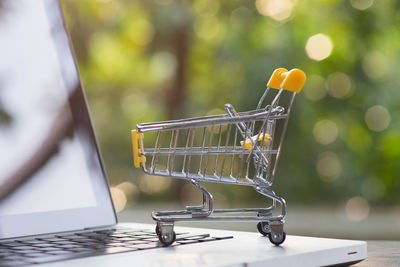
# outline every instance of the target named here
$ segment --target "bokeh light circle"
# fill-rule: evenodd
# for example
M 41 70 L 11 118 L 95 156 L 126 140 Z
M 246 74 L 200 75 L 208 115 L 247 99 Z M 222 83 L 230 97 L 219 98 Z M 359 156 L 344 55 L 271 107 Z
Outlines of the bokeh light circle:
M 333 44 L 329 36 L 328 36 L 324 34 L 320 33 L 310 37 L 307 41 L 305 48 L 307 54 L 309 58 L 318 61 L 320 61 L 330 56 L 332 52 L 333 48 Z
M 336 98 L 341 99 L 350 96 L 353 91 L 352 89 L 352 85 L 350 77 L 344 73 L 338 72 L 337 72 L 330 75 L 329 74 L 327 85 L 328 94 Z
M 339 157 L 334 153 L 330 151 L 328 151 L 320 154 L 317 159 L 316 164 L 316 168 L 321 180 L 329 182 L 330 181 L 336 180 L 339 176 L 342 170 L 341 163 Z
M 351 221 L 355 222 L 359 222 L 367 218 L 369 214 L 370 210 L 370 206 L 368 202 L 365 198 L 358 196 L 357 196 L 348 200 L 345 206 L 345 211 L 347 218 Z
M 389 112 L 385 107 L 378 105 L 376 105 L 368 109 L 365 115 L 365 121 L 369 129 L 373 131 L 379 132 L 384 130 L 389 126 L 391 119 L 391 117 Z
M 127 202 L 127 198 L 125 192 L 121 189 L 117 187 L 111 187 L 110 190 L 114 206 L 116 212 L 118 212 L 122 211 L 125 207 Z
M 171 183 L 171 179 L 165 179 L 164 177 L 152 176 L 145 174 L 140 178 L 140 180 L 139 187 L 141 191 L 147 194 L 155 194 L 160 193 L 166 190 L 170 187 Z
M 324 119 L 326 120 L 321 120 L 317 122 L 314 126 L 313 130 L 313 134 L 315 139 L 318 143 L 326 145 L 331 143 L 335 141 L 338 135 L 338 128 L 335 122 L 328 120 Z
M 351 4 L 353 8 L 360 10 L 364 10 L 369 8 L 370 7 L 371 7 L 374 2 L 374 0 L 350 0 L 350 4 Z
M 390 73 L 394 70 L 393 65 L 390 58 L 381 51 L 377 50 L 369 52 L 363 57 L 362 66 L 363 70 L 368 77 L 372 79 L 377 80 L 385 79 L 390 76 Z
M 275 20 L 278 21 L 282 21 L 287 19 L 291 16 L 294 5 L 292 1 L 290 0 L 256 0 L 256 6 L 257 10 L 261 15 L 270 17 Z

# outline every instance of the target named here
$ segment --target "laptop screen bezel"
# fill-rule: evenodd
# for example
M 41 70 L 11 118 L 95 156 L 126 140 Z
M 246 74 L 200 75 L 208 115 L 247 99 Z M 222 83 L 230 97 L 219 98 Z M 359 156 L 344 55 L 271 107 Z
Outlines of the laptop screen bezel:
M 61 59 L 65 60 L 66 53 L 70 64 L 74 64 L 76 78 L 77 82 L 77 88 L 73 98 L 70 98 L 70 106 L 74 120 L 74 130 L 76 132 L 78 128 L 75 124 L 80 123 L 80 132 L 82 129 L 82 123 L 84 123 L 85 135 L 85 147 L 89 147 L 95 154 L 97 160 L 95 173 L 91 172 L 90 178 L 96 198 L 96 206 L 87 208 L 74 209 L 13 215 L 8 215 L 0 216 L 0 239 L 70 231 L 110 226 L 117 224 L 117 219 L 113 205 L 105 170 L 102 158 L 91 121 L 86 98 L 82 85 L 76 60 L 71 41 L 59 0 L 42 0 L 46 15 L 51 27 L 61 27 L 63 31 L 51 31 L 52 40 L 56 49 L 64 81 L 66 80 L 63 63 Z M 69 71 L 68 75 L 72 75 Z

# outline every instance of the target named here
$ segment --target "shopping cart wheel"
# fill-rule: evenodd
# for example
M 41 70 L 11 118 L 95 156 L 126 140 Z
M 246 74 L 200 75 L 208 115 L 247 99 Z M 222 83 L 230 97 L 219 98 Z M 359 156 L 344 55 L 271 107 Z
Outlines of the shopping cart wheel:
M 159 239 L 159 240 L 163 245 L 164 246 L 169 246 L 173 243 L 175 242 L 176 238 L 176 234 L 173 230 L 172 232 L 164 234 L 159 233 L 161 234 L 158 235 Z
M 281 244 L 285 241 L 286 237 L 286 233 L 285 232 L 279 233 L 270 232 L 268 235 L 270 242 L 277 246 Z
M 159 238 L 161 231 L 160 233 L 160 228 L 158 224 L 157 223 L 155 230 L 156 233 Z
M 257 228 L 259 232 L 260 233 L 264 236 L 266 236 L 270 231 L 269 225 L 268 222 L 260 222 L 257 224 Z

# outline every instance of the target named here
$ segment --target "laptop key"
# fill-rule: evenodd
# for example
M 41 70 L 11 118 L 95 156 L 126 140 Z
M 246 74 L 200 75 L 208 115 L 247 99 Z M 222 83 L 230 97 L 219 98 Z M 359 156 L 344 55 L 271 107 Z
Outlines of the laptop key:
M 121 238 L 126 237 L 130 237 L 130 235 L 126 234 L 122 234 L 119 233 L 115 234 L 111 234 L 107 236 L 112 237 Z
M 11 267 L 23 266 L 29 264 L 29 262 L 22 260 L 0 260 L 0 266 L 4 267 L 13 266 Z
M 48 257 L 49 255 L 45 253 L 36 252 L 34 253 L 25 254 L 24 257 L 29 260 L 31 258 L 44 257 Z
M 89 248 L 99 246 L 104 246 L 104 244 L 94 243 L 90 243 L 86 244 L 82 244 L 82 246 L 80 247 L 85 248 Z
M 112 247 L 123 247 L 128 245 L 130 244 L 124 243 L 113 243 L 109 245 Z
M 57 246 L 58 248 L 65 249 L 70 249 L 79 248 L 83 246 L 75 245 L 71 245 L 67 244 L 69 245 L 63 245 Z
M 61 238 L 65 239 L 63 238 L 67 238 L 77 236 L 77 234 L 56 234 L 55 237 Z
M 91 248 L 91 249 L 99 251 L 97 250 L 104 250 L 110 247 L 111 247 L 113 246 L 109 246 L 98 244 L 100 245 L 92 245 L 87 247 L 87 248 Z
M 8 255 L 10 256 L 5 256 L 1 258 L 1 261 L 12 260 L 22 260 L 26 257 L 15 255 Z
M 116 229 L 107 229 L 103 230 L 93 231 L 96 233 L 112 233 L 116 231 Z
M 1 241 L 0 246 L 11 247 L 16 247 L 21 246 L 21 243 L 17 242 L 2 242 Z
M 0 248 L 0 254 L 8 254 L 13 252 L 14 251 L 10 248 Z
M 15 251 L 16 254 L 20 254 L 25 255 L 23 254 L 37 253 L 40 251 L 35 249 L 31 249 L 29 250 L 23 250 Z
M 22 245 L 18 247 L 13 247 L 13 250 L 30 250 L 33 248 L 30 246 L 24 246 Z
M 21 240 L 17 242 L 20 242 L 22 244 L 39 244 L 46 243 L 46 241 L 42 240 L 30 239 L 32 240 Z
M 59 255 L 68 254 L 75 253 L 74 251 L 64 250 L 61 250 L 57 251 L 51 251 L 47 252 L 47 254 L 52 255 Z
M 92 248 L 78 248 L 74 249 L 69 249 L 67 250 L 75 253 L 88 253 L 92 252 L 94 253 L 99 251 L 99 250 Z
M 8 256 L 14 253 L 10 251 L 8 252 L 1 252 L 0 255 L 0 260 L 3 256 L 4 257 Z
M 134 238 L 130 237 L 126 237 L 122 238 L 114 239 L 120 242 L 123 241 L 129 241 L 134 240 L 139 238 L 132 237 Z
M 31 246 L 37 248 L 46 247 L 55 247 L 55 244 L 44 243 L 42 244 L 35 244 Z
M 51 251 L 62 250 L 62 248 L 54 247 L 42 247 L 44 248 L 39 248 L 38 252 L 39 251 L 45 251 L 43 252 Z
M 56 246 L 63 245 L 74 245 L 79 244 L 79 242 L 67 241 L 58 241 L 60 242 L 56 242 L 52 243 Z
M 38 238 L 38 241 L 42 241 L 53 242 L 58 242 L 62 241 L 60 242 L 67 240 L 63 238 Z
M 130 240 L 132 241 L 127 241 L 124 243 L 131 244 L 145 244 L 152 243 L 146 240 Z
M 83 236 L 81 236 L 77 238 L 72 238 L 68 239 L 68 240 L 81 243 L 93 241 L 94 240 Z

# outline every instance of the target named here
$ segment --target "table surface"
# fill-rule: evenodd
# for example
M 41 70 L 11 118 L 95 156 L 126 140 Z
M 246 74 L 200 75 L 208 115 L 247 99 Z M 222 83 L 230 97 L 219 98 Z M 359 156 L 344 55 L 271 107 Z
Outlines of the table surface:
M 368 254 L 367 259 L 357 264 L 352 266 L 362 267 L 383 266 L 387 267 L 394 266 L 400 266 L 400 241 L 367 241 L 368 250 Z

